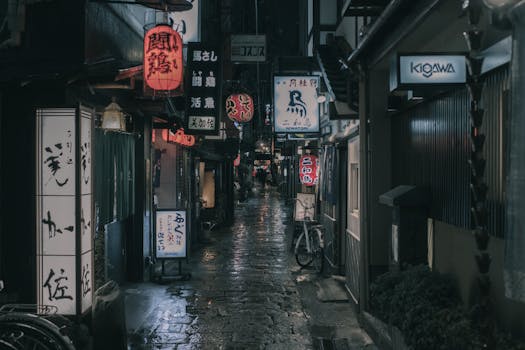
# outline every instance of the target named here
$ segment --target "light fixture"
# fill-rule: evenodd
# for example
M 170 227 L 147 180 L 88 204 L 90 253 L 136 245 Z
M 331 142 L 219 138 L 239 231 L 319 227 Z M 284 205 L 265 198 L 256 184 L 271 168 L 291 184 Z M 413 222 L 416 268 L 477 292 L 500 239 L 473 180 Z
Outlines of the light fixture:
M 113 97 L 111 102 L 104 110 L 102 117 L 102 128 L 106 129 L 110 129 L 119 130 L 125 131 L 126 127 L 125 126 L 125 118 L 121 108 L 116 102 L 116 98 Z
M 319 94 L 317 98 L 317 102 L 320 103 L 324 103 L 326 100 L 327 99 L 325 94 Z

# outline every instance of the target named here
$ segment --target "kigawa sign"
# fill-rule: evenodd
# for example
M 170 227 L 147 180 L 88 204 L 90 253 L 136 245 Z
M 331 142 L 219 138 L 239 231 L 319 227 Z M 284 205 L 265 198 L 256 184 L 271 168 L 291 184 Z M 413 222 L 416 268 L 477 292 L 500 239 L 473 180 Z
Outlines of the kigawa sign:
M 434 85 L 442 85 L 465 84 L 467 75 L 466 68 L 466 60 L 464 55 L 399 55 L 392 66 L 390 87 L 392 91 L 397 88 Z
M 319 105 L 317 101 L 319 84 L 319 76 L 311 75 L 313 76 L 274 76 L 274 128 L 275 133 L 315 133 L 319 132 Z

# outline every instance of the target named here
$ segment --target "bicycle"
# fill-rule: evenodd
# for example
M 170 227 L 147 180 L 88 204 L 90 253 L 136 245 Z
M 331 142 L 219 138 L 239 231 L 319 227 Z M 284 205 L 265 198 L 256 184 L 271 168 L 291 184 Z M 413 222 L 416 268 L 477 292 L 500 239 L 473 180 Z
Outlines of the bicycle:
M 303 207 L 305 215 L 302 221 L 302 231 L 295 244 L 294 252 L 297 263 L 302 267 L 306 267 L 312 264 L 318 273 L 322 273 L 324 264 L 324 246 L 322 229 L 322 225 L 316 224 L 310 217 L 306 216 L 308 210 L 314 208 L 315 204 L 308 208 L 300 199 L 296 198 L 294 199 Z
M 38 308 L 33 305 L 11 304 L 0 307 L 0 349 L 20 350 L 24 349 L 41 350 L 74 350 L 74 346 L 67 334 L 70 329 L 69 321 L 59 315 L 52 314 L 52 307 L 46 307 Z

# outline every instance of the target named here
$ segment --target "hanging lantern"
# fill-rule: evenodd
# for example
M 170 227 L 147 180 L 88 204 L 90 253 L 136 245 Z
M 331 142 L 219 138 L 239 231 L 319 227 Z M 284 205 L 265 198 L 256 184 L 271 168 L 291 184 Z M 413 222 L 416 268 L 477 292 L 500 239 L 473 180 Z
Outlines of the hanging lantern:
M 192 135 L 186 135 L 184 131 L 184 129 L 180 128 L 175 133 L 170 130 L 166 129 L 162 129 L 162 138 L 165 142 L 172 143 L 178 143 L 184 146 L 188 146 L 189 147 L 193 146 L 195 143 L 195 137 Z
M 182 43 L 180 35 L 168 25 L 159 25 L 146 32 L 144 39 L 144 61 L 143 65 L 144 79 L 147 86 L 154 90 L 168 91 L 177 89 L 182 82 L 183 76 Z
M 240 164 L 240 155 L 239 153 L 235 159 L 234 159 L 233 163 L 234 167 L 238 167 Z
M 253 100 L 251 96 L 245 93 L 237 93 L 229 96 L 226 100 L 226 112 L 229 119 L 235 122 L 243 123 L 248 122 L 253 118 L 254 110 L 254 105 Z
M 317 184 L 318 180 L 318 158 L 314 155 L 307 154 L 300 157 L 299 163 L 299 175 L 301 183 L 307 186 L 313 186 Z
M 125 131 L 126 129 L 125 121 L 125 117 L 120 106 L 116 103 L 116 99 L 113 97 L 111 102 L 104 110 L 102 117 L 102 123 L 101 127 L 105 129 L 111 129 Z

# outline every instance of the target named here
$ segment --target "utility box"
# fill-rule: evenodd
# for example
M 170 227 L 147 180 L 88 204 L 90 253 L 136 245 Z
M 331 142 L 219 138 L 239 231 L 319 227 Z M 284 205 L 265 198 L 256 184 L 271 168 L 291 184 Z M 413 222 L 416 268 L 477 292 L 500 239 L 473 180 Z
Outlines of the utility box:
M 399 268 L 402 264 L 409 264 L 414 265 L 426 263 L 428 254 L 427 225 L 428 208 L 430 201 L 430 191 L 426 188 L 407 185 L 400 185 L 379 196 L 379 202 L 392 208 L 392 224 L 390 244 L 390 262 L 391 268 L 395 269 Z

